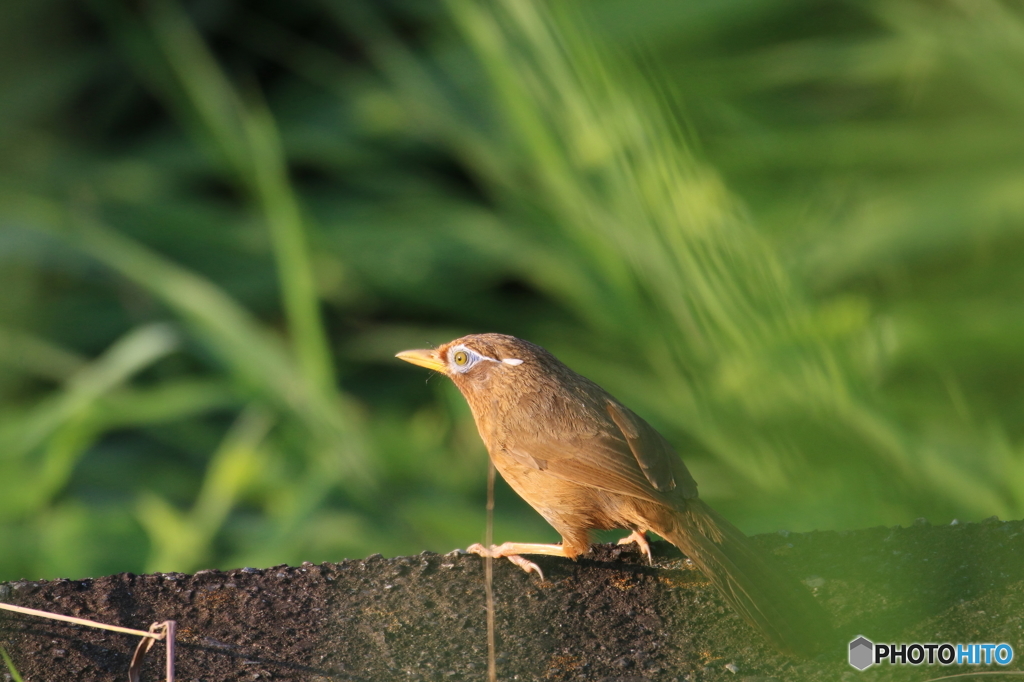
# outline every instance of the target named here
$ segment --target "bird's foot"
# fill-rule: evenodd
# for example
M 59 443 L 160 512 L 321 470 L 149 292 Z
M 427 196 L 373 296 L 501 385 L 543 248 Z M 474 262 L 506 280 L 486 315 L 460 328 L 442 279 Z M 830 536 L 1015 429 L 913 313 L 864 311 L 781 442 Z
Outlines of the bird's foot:
M 472 545 L 465 551 L 487 557 L 496 558 L 505 557 L 528 572 L 536 572 L 543 581 L 544 576 L 538 565 L 520 556 L 524 554 L 536 554 L 574 558 L 578 552 L 567 553 L 563 545 L 531 543 L 523 543 L 507 542 L 501 545 L 495 545 L 487 548 L 479 544 Z
M 636 543 L 641 551 L 648 559 L 649 565 L 653 565 L 653 560 L 651 548 L 649 542 L 646 537 L 645 533 L 635 530 L 628 536 L 617 541 L 617 545 L 623 545 L 631 543 Z
M 509 561 L 523 569 L 527 573 L 536 573 L 542 581 L 545 579 L 542 571 L 537 564 L 517 554 L 507 553 L 511 548 L 507 546 L 514 543 L 506 543 L 503 545 L 494 545 L 489 548 L 477 543 L 464 550 L 468 553 L 476 554 L 483 557 L 496 558 L 507 558 Z

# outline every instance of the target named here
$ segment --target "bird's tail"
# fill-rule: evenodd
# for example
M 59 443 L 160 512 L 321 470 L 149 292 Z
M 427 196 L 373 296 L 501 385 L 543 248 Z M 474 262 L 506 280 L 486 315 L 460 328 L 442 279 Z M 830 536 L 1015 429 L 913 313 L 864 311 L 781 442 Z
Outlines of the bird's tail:
M 820 652 L 833 639 L 833 629 L 826 614 L 804 585 L 772 564 L 767 557 L 755 549 L 744 534 L 701 501 L 688 499 L 686 511 L 666 510 L 653 530 L 673 544 L 692 560 L 738 613 L 783 651 L 809 658 Z

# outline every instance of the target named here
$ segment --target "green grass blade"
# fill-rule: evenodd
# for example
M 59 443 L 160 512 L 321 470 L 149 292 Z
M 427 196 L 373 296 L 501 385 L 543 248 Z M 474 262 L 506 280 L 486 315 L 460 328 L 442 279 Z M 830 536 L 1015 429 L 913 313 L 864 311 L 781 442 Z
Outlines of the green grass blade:
M 170 0 L 153 3 L 150 24 L 166 60 L 211 139 L 215 140 L 238 179 L 258 202 L 270 231 L 277 261 L 284 306 L 302 375 L 311 387 L 328 395 L 334 391 L 333 365 L 321 319 L 304 223 L 298 201 L 287 177 L 287 167 L 272 116 L 265 106 L 255 102 L 247 106 L 226 77 L 185 14 Z
M 0 644 L 0 658 L 2 658 L 12 678 L 13 682 L 23 682 L 23 679 L 16 668 L 5 647 Z

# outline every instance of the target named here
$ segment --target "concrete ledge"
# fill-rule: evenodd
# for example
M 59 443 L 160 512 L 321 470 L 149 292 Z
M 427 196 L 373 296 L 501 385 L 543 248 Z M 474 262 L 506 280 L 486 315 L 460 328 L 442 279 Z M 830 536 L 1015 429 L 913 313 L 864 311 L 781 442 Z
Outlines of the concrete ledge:
M 841 638 L 834 650 L 808 662 L 778 655 L 726 606 L 704 579 L 669 544 L 656 543 L 656 567 L 644 566 L 633 547 L 598 546 L 592 555 L 575 563 L 556 558 L 538 558 L 548 578 L 544 583 L 504 561 L 494 562 L 500 680 L 696 681 L 929 679 L 965 671 L 1024 670 L 1024 523 L 994 521 L 938 527 L 922 524 L 906 528 L 759 536 L 754 541 L 810 586 L 833 617 Z M 173 619 L 178 622 L 177 680 L 484 680 L 486 668 L 486 635 L 482 560 L 476 556 L 424 555 L 291 567 L 140 576 L 125 574 L 85 580 L 23 581 L 0 584 L 0 601 L 146 630 L 153 621 Z M 0 611 L 0 637 L 26 681 L 125 679 L 136 638 Z M 847 664 L 847 643 L 859 634 L 875 642 L 1008 642 L 1016 653 L 1010 666 L 874 666 L 860 673 Z M 142 680 L 162 680 L 162 651 L 153 649 Z

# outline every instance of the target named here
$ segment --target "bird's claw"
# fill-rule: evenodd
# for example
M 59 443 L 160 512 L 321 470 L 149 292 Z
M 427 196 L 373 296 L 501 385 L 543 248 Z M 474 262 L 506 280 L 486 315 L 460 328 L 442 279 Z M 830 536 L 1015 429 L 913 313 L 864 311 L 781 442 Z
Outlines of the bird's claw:
M 531 561 L 520 555 L 511 555 L 506 557 L 513 563 L 523 569 L 527 573 L 535 572 L 542 582 L 546 579 L 540 567 L 536 563 Z
M 636 543 L 641 552 L 647 557 L 649 565 L 653 565 L 653 559 L 650 544 L 643 532 L 638 531 L 634 531 L 628 536 L 617 541 L 617 545 L 622 545 Z
M 472 553 L 487 558 L 507 558 L 509 561 L 518 566 L 528 573 L 536 573 L 542 581 L 545 579 L 543 572 L 537 564 L 517 554 L 504 554 L 502 546 L 495 545 L 488 548 L 479 543 L 475 543 L 462 552 L 468 554 Z

